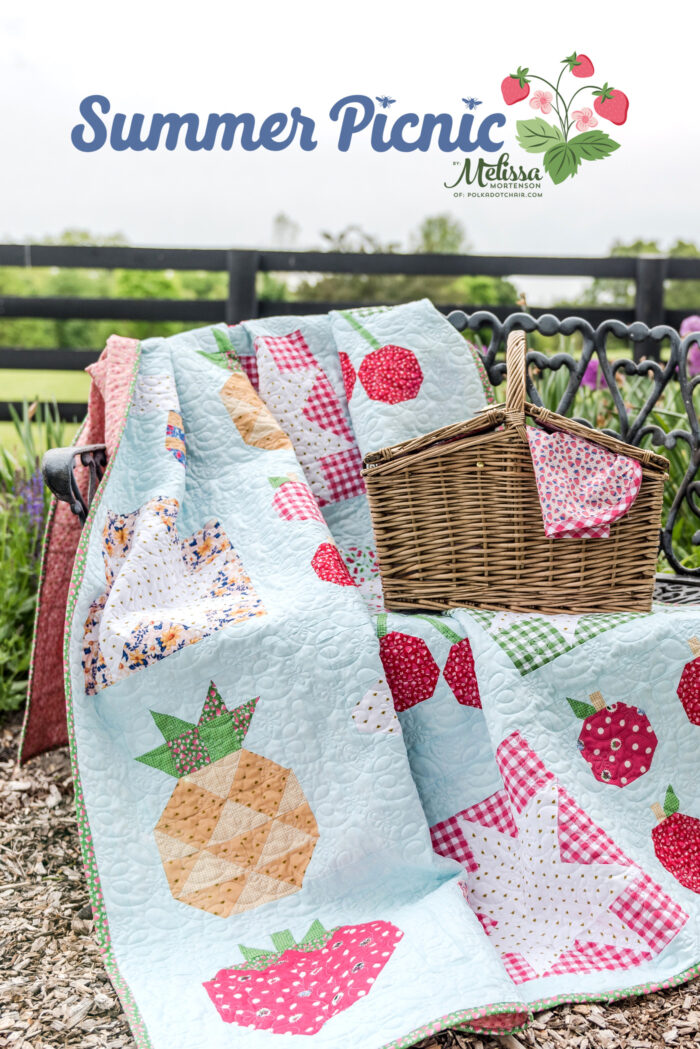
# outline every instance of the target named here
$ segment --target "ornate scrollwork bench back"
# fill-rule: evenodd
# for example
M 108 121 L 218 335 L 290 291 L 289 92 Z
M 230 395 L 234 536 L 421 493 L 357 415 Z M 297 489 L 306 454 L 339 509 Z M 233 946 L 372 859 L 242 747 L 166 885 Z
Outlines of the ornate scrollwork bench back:
M 695 479 L 700 463 L 700 428 L 692 396 L 700 377 L 688 375 L 688 353 L 692 345 L 700 343 L 700 334 L 687 335 L 683 341 L 676 330 L 662 324 L 651 329 L 639 322 L 628 325 L 610 318 L 594 328 L 588 321 L 574 316 L 561 319 L 547 313 L 536 318 L 526 313 L 512 313 L 502 321 L 490 312 L 452 312 L 448 318 L 458 331 L 478 333 L 484 347 L 484 365 L 494 388 L 502 384 L 506 370 L 504 351 L 507 335 L 516 328 L 550 338 L 579 335 L 582 351 L 575 357 L 562 351 L 550 355 L 531 348 L 527 358 L 540 375 L 566 368 L 569 376 L 557 403 L 546 406 L 592 427 L 595 421 L 574 413 L 576 397 L 591 361 L 597 361 L 600 388 L 609 390 L 614 428 L 604 430 L 634 445 L 645 444 L 663 452 L 682 444 L 688 452 L 681 476 L 674 479 L 660 541 L 660 548 L 677 576 L 657 576 L 657 598 L 678 602 L 700 600 L 700 568 L 685 568 L 674 545 L 674 532 L 683 512 L 699 525 L 692 537 L 693 545 L 700 545 L 700 483 Z M 84 523 L 96 480 L 100 478 L 104 461 L 102 445 L 85 448 L 55 449 L 44 457 L 45 482 L 58 498 L 69 502 L 74 513 Z M 669 384 L 679 384 L 684 411 L 680 427 L 666 431 L 653 420 Z M 664 343 L 664 360 L 644 359 L 637 361 L 608 356 L 608 340 L 612 338 L 655 347 L 657 357 Z M 616 379 L 619 375 L 644 377 L 650 386 L 641 407 L 633 407 L 625 399 Z M 87 501 L 82 497 L 72 472 L 77 457 L 89 467 L 91 483 Z M 534 404 L 543 404 L 537 385 L 528 374 L 528 396 Z

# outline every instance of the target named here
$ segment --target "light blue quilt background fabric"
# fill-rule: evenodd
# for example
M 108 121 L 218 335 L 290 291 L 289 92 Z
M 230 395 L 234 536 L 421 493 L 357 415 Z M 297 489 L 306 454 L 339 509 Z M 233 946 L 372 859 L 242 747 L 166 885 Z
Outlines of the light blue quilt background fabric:
M 376 589 L 358 589 L 311 567 L 319 547 L 366 548 L 372 541 L 366 497 L 362 493 L 321 506 L 324 519 L 286 519 L 273 509 L 271 478 L 304 477 L 292 448 L 246 444 L 220 393 L 231 377 L 220 345 L 228 339 L 244 364 L 255 358 L 257 340 L 302 331 L 306 346 L 328 378 L 349 420 L 338 358 L 347 331 L 327 318 L 281 317 L 143 342 L 135 399 L 157 386 L 168 393 L 132 411 L 88 523 L 77 565 L 67 644 L 74 756 L 87 819 L 82 832 L 89 867 L 94 849 L 109 964 L 130 989 L 122 992 L 138 1040 L 155 1048 L 317 1044 L 323 1047 L 407 1045 L 441 1027 L 460 1025 L 486 1030 L 503 1013 L 502 1030 L 517 1026 L 529 1006 L 646 991 L 694 976 L 700 957 L 700 853 L 686 821 L 681 841 L 689 889 L 658 859 L 651 836 L 658 822 L 649 806 L 667 801 L 669 785 L 683 815 L 700 819 L 697 761 L 700 730 L 676 692 L 700 630 L 700 610 L 659 608 L 649 615 L 546 617 L 459 610 L 438 618 L 382 612 Z M 259 695 L 243 747 L 295 772 L 317 822 L 319 836 L 299 891 L 223 918 L 173 898 L 153 835 L 176 781 L 137 759 L 163 742 L 151 710 L 196 724 L 212 680 L 229 711 Z M 153 501 L 178 500 L 177 535 L 184 540 L 217 519 L 266 612 L 232 621 L 88 695 L 84 670 L 86 623 L 105 588 L 104 530 L 111 514 L 128 515 Z M 334 1014 L 312 1035 L 280 1033 L 222 1020 L 203 984 L 245 962 L 238 944 L 270 951 L 272 934 L 288 929 L 299 943 L 315 919 L 326 929 L 387 922 L 403 933 L 368 993 Z M 648 768 L 624 787 L 597 778 L 576 743 L 585 726 L 569 701 L 588 707 L 599 692 L 608 706 L 627 704 L 637 731 L 651 726 L 657 743 Z M 409 702 L 414 672 L 410 664 L 394 695 L 399 720 L 392 731 L 358 731 L 357 706 L 393 672 L 383 639 L 391 635 L 432 667 L 426 698 Z M 454 687 L 455 645 L 466 640 L 473 664 L 458 663 L 477 692 L 458 700 Z M 173 410 L 181 416 L 187 467 L 164 445 Z M 616 723 L 624 759 L 635 742 L 617 707 Z M 131 630 L 143 593 L 137 583 L 122 619 Z M 473 394 L 475 410 L 484 403 L 482 386 Z
M 224 968 L 243 964 L 238 944 L 269 950 L 271 933 L 288 928 L 299 941 L 315 919 L 328 929 L 377 920 L 394 924 L 404 934 L 370 994 L 336 1015 L 313 1038 L 318 1045 L 374 1047 L 393 1042 L 445 1015 L 511 1001 L 513 988 L 461 895 L 458 865 L 434 854 L 400 734 L 361 735 L 351 717 L 354 705 L 382 674 L 374 626 L 356 589 L 319 580 L 309 566 L 316 547 L 329 536 L 323 523 L 283 521 L 271 511 L 268 476 L 300 469 L 291 449 L 263 450 L 243 443 L 218 395 L 228 373 L 198 352 L 218 352 L 211 329 L 142 344 L 139 379 L 174 380 L 187 446 L 186 470 L 164 446 L 165 408 L 142 414 L 132 410 L 107 480 L 94 507 L 78 563 L 79 592 L 72 611 L 68 650 L 74 752 L 100 883 L 114 964 L 130 988 L 151 1045 L 158 1047 L 293 1044 L 299 1037 L 224 1024 L 202 986 Z M 295 771 L 318 822 L 319 838 L 300 892 L 224 920 L 172 898 L 152 833 L 173 788 L 173 779 L 135 759 L 162 742 L 151 710 L 196 723 L 211 680 L 230 709 L 260 695 L 244 746 Z M 267 613 L 221 629 L 117 680 L 94 695 L 86 695 L 83 667 L 85 623 L 92 604 L 105 587 L 102 533 L 109 513 L 129 514 L 153 499 L 178 499 L 177 534 L 184 539 L 214 517 L 222 523 Z M 478 979 L 473 966 L 476 953 L 480 959 Z

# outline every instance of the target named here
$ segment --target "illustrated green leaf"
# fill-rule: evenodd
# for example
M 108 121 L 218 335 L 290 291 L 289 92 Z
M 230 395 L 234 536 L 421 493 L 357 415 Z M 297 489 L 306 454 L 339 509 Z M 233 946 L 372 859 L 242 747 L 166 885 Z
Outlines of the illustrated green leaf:
M 166 742 L 158 747 L 142 755 L 135 757 L 137 761 L 155 768 L 167 774 L 176 778 L 180 778 L 180 774 L 176 766 L 172 752 Z
M 150 711 L 151 715 L 157 726 L 166 740 L 173 741 L 183 734 L 188 733 L 196 726 L 192 723 L 183 720 L 173 715 Z
M 596 713 L 596 709 L 593 705 L 571 699 L 572 698 L 567 697 L 567 701 L 575 715 L 580 719 L 584 719 Z
M 539 117 L 529 120 L 517 121 L 517 140 L 523 149 L 531 153 L 545 152 L 558 143 L 563 141 L 561 131 L 555 126 L 551 125 Z
M 198 350 L 197 353 L 201 356 L 207 359 L 216 365 L 227 370 L 230 370 L 227 360 L 220 353 L 212 353 L 202 350 Z
M 296 943 L 290 930 L 285 930 L 283 931 L 271 934 L 271 938 L 278 954 L 295 947 Z
M 303 947 L 326 936 L 326 930 L 322 924 L 317 918 L 312 923 L 304 937 L 299 942 L 299 946 Z
M 225 355 L 231 354 L 233 350 L 230 340 L 224 332 L 216 328 L 212 328 L 213 335 L 218 347 L 219 351 Z
M 564 181 L 567 177 L 575 175 L 581 161 L 576 151 L 572 148 L 570 143 L 562 141 L 552 147 L 544 154 L 543 161 L 544 167 L 554 183 L 559 184 Z
M 666 792 L 663 809 L 666 816 L 669 816 L 678 811 L 680 806 L 680 802 L 671 785 L 669 785 Z
M 603 159 L 619 148 L 619 144 L 613 140 L 603 131 L 591 130 L 578 135 L 569 140 L 569 145 L 576 153 L 579 158 L 585 160 L 592 160 Z

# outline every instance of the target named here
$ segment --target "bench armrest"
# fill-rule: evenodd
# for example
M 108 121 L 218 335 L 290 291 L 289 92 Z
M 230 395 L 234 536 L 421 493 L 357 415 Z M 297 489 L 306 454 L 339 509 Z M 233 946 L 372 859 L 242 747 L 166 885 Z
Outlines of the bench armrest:
M 44 482 L 57 499 L 68 503 L 72 511 L 78 518 L 81 524 L 85 523 L 88 511 L 96 490 L 102 478 L 106 464 L 106 446 L 101 444 L 50 449 L 44 454 L 42 462 L 42 471 Z M 88 484 L 87 501 L 83 495 L 75 477 L 74 468 L 78 457 L 80 462 L 88 471 Z

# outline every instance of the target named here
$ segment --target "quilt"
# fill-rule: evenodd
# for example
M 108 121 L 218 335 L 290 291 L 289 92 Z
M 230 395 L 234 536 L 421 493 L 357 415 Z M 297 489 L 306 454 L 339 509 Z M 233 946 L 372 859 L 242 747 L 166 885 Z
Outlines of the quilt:
M 700 735 L 700 608 L 656 606 L 650 614 L 543 616 L 460 609 L 442 616 L 391 614 L 383 606 L 355 430 L 374 441 L 390 400 L 383 400 L 372 427 L 352 411 L 360 368 L 356 320 L 379 345 L 411 349 L 416 360 L 398 374 L 425 426 L 454 409 L 429 391 L 433 350 L 414 344 L 412 325 L 386 339 L 403 318 L 370 311 L 361 317 L 275 318 L 144 341 L 131 361 L 127 406 L 105 476 L 82 533 L 69 590 L 64 654 L 68 719 L 83 856 L 104 959 L 140 1046 L 166 1049 L 318 1045 L 321 1049 L 403 1047 L 446 1027 L 501 1033 L 525 1026 L 534 1011 L 568 1001 L 615 999 L 681 983 L 700 972 L 700 799 L 697 758 Z M 489 396 L 474 357 L 473 411 Z

